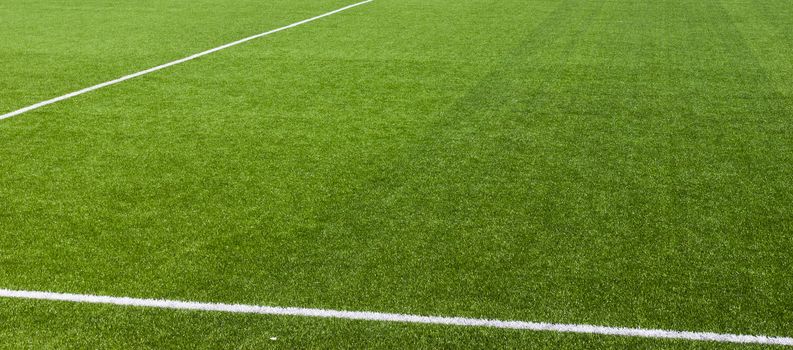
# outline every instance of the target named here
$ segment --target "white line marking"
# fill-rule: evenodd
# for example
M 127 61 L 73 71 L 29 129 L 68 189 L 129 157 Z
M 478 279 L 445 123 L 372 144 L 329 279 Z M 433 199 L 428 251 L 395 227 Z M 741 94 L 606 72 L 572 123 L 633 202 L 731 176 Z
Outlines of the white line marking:
M 367 0 L 350 5 L 307 19 L 282 27 L 242 39 L 211 49 L 177 60 L 109 81 L 61 96 L 37 103 L 6 114 L 0 115 L 0 120 L 6 119 L 52 104 L 99 89 L 157 71 L 179 64 L 234 46 L 288 29 L 317 20 L 373 1 L 375 0 Z
M 273 315 L 283 315 L 328 318 L 375 321 L 414 323 L 480 327 L 489 327 L 510 329 L 623 336 L 651 338 L 659 338 L 732 343 L 746 343 L 793 346 L 793 337 L 771 337 L 759 335 L 744 335 L 634 328 L 612 327 L 578 324 L 562 324 L 453 317 L 425 316 L 389 313 L 349 311 L 287 307 L 279 307 L 166 300 L 59 293 L 36 291 L 24 291 L 0 289 L 0 297 L 74 302 L 171 309 L 211 311 Z

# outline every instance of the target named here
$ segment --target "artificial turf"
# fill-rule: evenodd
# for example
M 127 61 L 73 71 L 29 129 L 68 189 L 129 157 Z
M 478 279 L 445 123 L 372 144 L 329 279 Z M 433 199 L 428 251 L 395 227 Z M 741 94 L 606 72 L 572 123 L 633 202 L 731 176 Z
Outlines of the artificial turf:
M 793 7 L 781 0 L 751 2 L 734 0 L 674 1 L 377 0 L 352 10 L 0 122 L 0 288 L 269 305 L 310 307 L 783 336 L 793 336 L 793 34 Z M 342 1 L 68 1 L 39 0 L 0 3 L 0 114 L 350 4 Z M 361 322 L 212 314 L 0 299 L 0 342 L 8 347 L 257 347 L 265 345 L 332 347 L 731 347 L 717 344 Z

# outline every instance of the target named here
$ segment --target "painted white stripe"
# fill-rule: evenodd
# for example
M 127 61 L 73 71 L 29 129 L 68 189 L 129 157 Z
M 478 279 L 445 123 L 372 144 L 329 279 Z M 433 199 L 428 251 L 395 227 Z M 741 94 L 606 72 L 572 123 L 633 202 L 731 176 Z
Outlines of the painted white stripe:
M 323 18 L 373 1 L 375 0 L 368 0 L 346 6 L 314 17 L 290 24 L 286 26 L 248 37 L 211 49 L 177 60 L 112 80 L 61 96 L 37 103 L 6 114 L 0 115 L 0 120 L 6 119 L 52 104 L 68 99 L 99 89 L 154 72 L 176 65 L 222 50 L 259 38 L 266 36 Z
M 759 335 L 745 335 L 699 332 L 633 328 L 613 327 L 579 324 L 562 324 L 520 321 L 509 321 L 456 317 L 425 316 L 389 313 L 286 307 L 280 307 L 167 300 L 133 298 L 47 292 L 0 289 L 0 297 L 74 302 L 171 309 L 211 311 L 273 315 L 281 315 L 359 320 L 463 326 L 504 328 L 508 329 L 573 333 L 675 339 L 732 343 L 746 343 L 793 346 L 793 337 L 771 337 Z

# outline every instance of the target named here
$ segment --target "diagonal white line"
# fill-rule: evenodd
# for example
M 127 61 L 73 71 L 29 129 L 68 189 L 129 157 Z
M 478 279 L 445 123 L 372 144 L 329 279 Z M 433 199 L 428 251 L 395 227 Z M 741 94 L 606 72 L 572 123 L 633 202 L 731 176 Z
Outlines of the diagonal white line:
M 211 49 L 177 60 L 138 72 L 92 86 L 54 98 L 31 105 L 6 114 L 0 115 L 0 120 L 6 119 L 52 104 L 99 89 L 141 76 L 192 60 L 234 46 L 288 29 L 320 19 L 373 1 L 374 0 L 366 0 L 331 11 L 314 17 L 290 24 L 286 26 L 248 37 Z
M 224 312 L 328 318 L 373 321 L 413 323 L 479 327 L 487 327 L 522 330 L 543 331 L 622 336 L 650 338 L 659 338 L 730 343 L 745 343 L 793 346 L 793 337 L 773 337 L 758 335 L 744 335 L 717 333 L 600 326 L 581 324 L 564 324 L 518 321 L 510 321 L 457 317 L 424 316 L 403 314 L 304 308 L 211 303 L 170 300 L 147 299 L 47 292 L 0 289 L 0 297 L 60 301 L 169 309 L 212 311 Z

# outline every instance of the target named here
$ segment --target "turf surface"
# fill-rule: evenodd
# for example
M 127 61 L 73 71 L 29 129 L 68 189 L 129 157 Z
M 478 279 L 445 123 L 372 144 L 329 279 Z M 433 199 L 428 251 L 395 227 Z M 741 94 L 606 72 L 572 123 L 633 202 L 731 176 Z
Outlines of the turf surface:
M 0 288 L 225 302 L 789 336 L 793 322 L 793 60 L 793 10 L 786 1 L 522 1 L 379 0 L 353 10 L 0 122 Z M 347 5 L 340 1 L 133 1 L 116 3 L 48 0 L 0 3 L 0 114 L 17 108 Z M 0 300 L 0 339 L 10 347 L 194 347 L 260 347 L 276 335 L 284 346 L 577 347 L 731 347 L 714 344 L 258 316 L 223 315 L 23 301 Z

